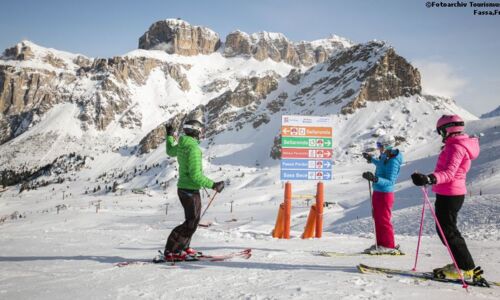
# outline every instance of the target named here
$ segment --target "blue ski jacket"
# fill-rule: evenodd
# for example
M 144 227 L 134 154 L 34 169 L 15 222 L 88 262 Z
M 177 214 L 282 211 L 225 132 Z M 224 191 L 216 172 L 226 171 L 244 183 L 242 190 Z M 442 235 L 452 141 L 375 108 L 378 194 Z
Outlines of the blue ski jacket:
M 376 166 L 375 174 L 378 178 L 377 182 L 373 184 L 374 191 L 385 192 L 394 192 L 394 186 L 399 175 L 400 167 L 403 162 L 403 158 L 401 152 L 397 149 L 393 149 L 389 156 L 385 153 L 381 154 L 380 158 L 372 158 L 371 162 Z

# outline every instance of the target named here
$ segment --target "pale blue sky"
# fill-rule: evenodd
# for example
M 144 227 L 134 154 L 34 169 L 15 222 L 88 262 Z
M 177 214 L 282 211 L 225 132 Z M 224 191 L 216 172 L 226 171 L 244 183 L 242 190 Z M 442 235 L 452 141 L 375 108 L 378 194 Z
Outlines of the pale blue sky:
M 171 1 L 149 0 L 137 1 L 127 0 L 119 1 L 26 0 L 22 1 L 2 1 L 0 13 L 0 48 L 5 49 L 26 38 L 40 45 L 94 57 L 109 57 L 122 54 L 137 48 L 138 39 L 153 22 L 163 19 L 180 17 L 192 24 L 206 26 L 219 33 L 223 41 L 228 33 L 237 29 L 250 33 L 264 30 L 284 33 L 291 41 L 320 39 L 334 33 L 357 42 L 365 42 L 373 39 L 384 40 L 394 46 L 397 52 L 419 67 L 424 75 L 424 89 L 434 93 L 452 96 L 465 108 L 478 115 L 500 106 L 500 61 L 497 56 L 500 51 L 500 16 L 473 16 L 473 8 L 427 8 L 424 0 L 347 0 L 343 1 L 329 0 L 273 0 L 231 1 L 227 0 Z M 447 0 L 441 2 L 457 2 Z

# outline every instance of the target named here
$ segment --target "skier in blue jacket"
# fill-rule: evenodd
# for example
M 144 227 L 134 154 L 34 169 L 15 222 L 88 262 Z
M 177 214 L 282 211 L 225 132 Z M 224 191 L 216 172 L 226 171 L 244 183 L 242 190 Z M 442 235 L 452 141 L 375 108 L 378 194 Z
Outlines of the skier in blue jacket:
M 386 254 L 397 255 L 401 254 L 399 247 L 395 245 L 393 227 L 391 220 L 392 209 L 394 202 L 394 186 L 399 175 L 400 167 L 403 162 L 402 154 L 399 150 L 394 148 L 395 144 L 395 140 L 393 136 L 384 135 L 379 138 L 377 142 L 377 147 L 381 154 L 379 158 L 375 158 L 371 155 L 367 153 L 363 153 L 363 157 L 367 160 L 368 163 L 373 163 L 376 167 L 375 174 L 368 172 L 363 173 L 362 177 L 373 182 L 373 187 L 374 191 L 372 196 L 373 216 L 375 222 L 376 240 L 376 244 L 365 250 L 365 253 L 372 254 Z

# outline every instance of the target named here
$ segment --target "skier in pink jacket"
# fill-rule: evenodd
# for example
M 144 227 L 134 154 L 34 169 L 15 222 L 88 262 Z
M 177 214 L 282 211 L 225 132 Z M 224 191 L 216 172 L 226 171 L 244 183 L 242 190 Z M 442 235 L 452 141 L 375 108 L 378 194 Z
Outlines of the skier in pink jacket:
M 432 191 L 436 193 L 435 211 L 438 220 L 455 259 L 465 279 L 472 279 L 476 276 L 480 276 L 482 272 L 479 268 L 475 270 L 475 264 L 472 257 L 462 236 L 456 225 L 457 221 L 457 215 L 463 204 L 466 192 L 466 175 L 471 166 L 471 161 L 477 158 L 480 151 L 478 138 L 470 137 L 464 133 L 464 121 L 457 115 L 443 115 L 437 122 L 437 132 L 441 135 L 444 145 L 438 159 L 434 172 L 430 174 L 426 175 L 419 173 L 414 173 L 411 177 L 415 185 L 420 186 L 429 184 L 433 185 Z M 457 280 L 460 276 L 455 268 L 454 264 L 449 264 L 441 268 L 435 269 L 434 273 L 438 276 Z M 440 239 L 444 242 L 443 238 L 437 229 Z

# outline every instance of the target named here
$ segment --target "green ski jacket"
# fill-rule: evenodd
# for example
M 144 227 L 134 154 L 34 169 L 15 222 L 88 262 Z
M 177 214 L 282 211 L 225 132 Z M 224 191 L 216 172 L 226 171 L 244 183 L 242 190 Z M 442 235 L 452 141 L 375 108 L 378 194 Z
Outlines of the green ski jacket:
M 203 175 L 202 164 L 202 153 L 197 139 L 184 135 L 179 138 L 178 144 L 175 144 L 174 136 L 167 136 L 166 141 L 166 154 L 171 157 L 176 157 L 179 165 L 179 177 L 177 187 L 182 189 L 197 190 L 201 189 L 203 187 L 208 188 L 212 188 L 214 182 L 210 179 Z

